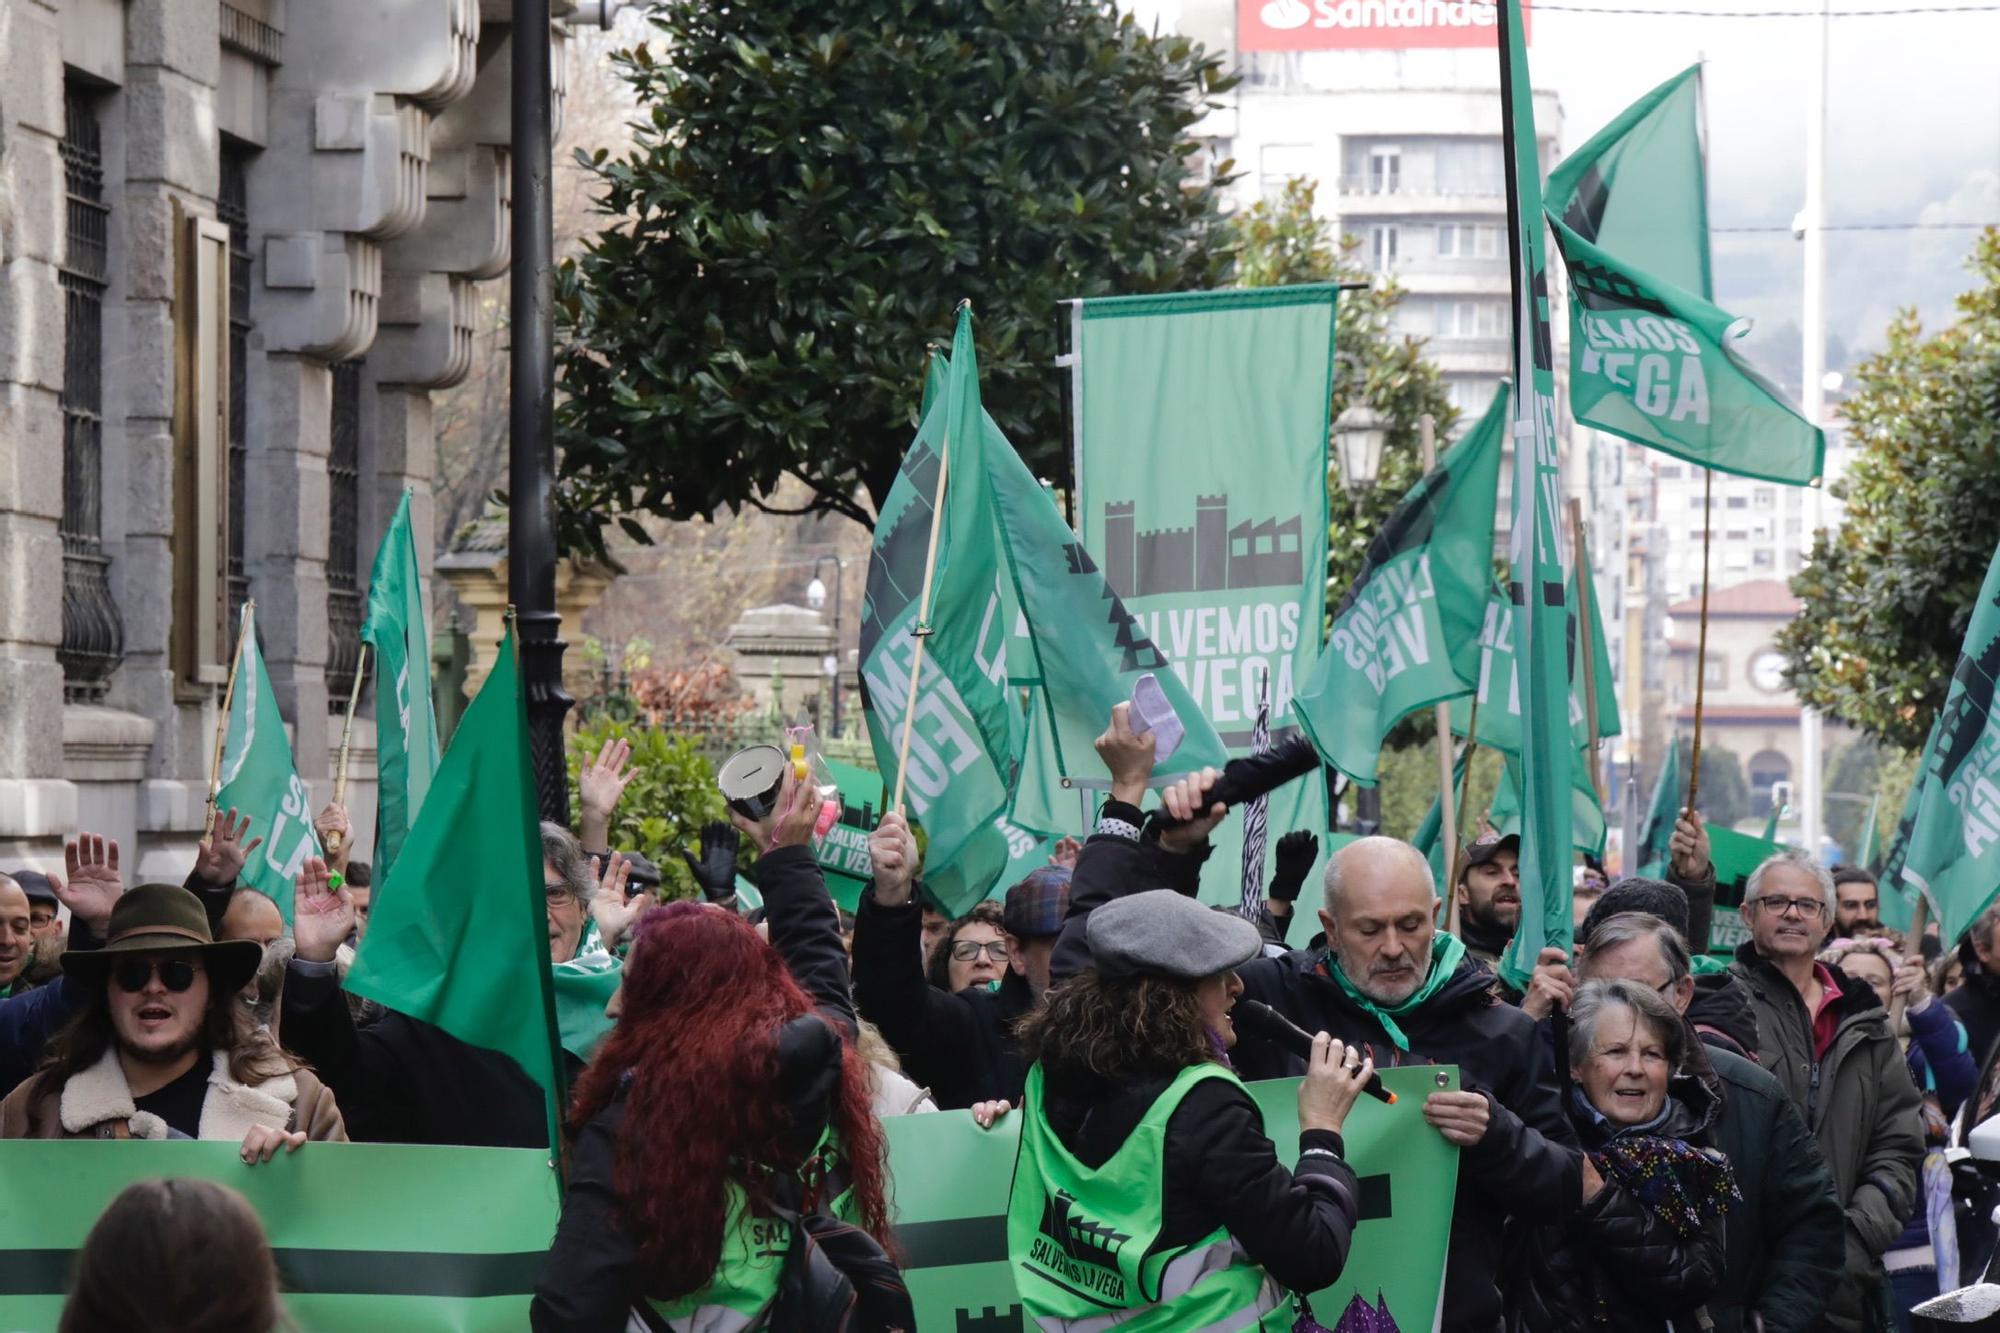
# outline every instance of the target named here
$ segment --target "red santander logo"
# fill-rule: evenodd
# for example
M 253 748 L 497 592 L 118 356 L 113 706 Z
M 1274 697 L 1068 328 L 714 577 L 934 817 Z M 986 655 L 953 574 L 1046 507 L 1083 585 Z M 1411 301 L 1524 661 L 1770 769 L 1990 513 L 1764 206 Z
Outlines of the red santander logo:
M 1491 0 L 1237 0 L 1238 48 L 1244 51 L 1285 51 L 1478 47 L 1494 45 L 1499 9 Z M 1521 0 L 1524 34 L 1528 24 L 1529 0 Z

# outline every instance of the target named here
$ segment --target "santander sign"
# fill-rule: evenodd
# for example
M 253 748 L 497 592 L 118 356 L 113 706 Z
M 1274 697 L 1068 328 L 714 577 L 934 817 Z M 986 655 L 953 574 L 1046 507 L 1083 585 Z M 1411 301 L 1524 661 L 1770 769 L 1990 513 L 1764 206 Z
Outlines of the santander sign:
M 1480 47 L 1494 45 L 1498 7 L 1490 0 L 1237 0 L 1238 48 L 1244 51 L 1282 51 Z M 1522 0 L 1523 27 L 1528 25 L 1529 0 Z

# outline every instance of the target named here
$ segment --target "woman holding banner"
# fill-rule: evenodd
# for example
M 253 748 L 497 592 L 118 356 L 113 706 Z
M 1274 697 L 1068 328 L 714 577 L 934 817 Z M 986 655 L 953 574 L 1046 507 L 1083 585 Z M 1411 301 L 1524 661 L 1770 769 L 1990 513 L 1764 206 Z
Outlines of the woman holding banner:
M 1226 1062 L 1235 1038 L 1230 1011 L 1242 988 L 1233 971 L 1262 950 L 1256 927 L 1169 890 L 1153 890 L 1101 905 L 1088 917 L 1087 938 L 1092 966 L 1056 987 L 1021 1029 L 1031 1061 L 1008 1222 L 1009 1257 L 1023 1304 L 1040 1328 L 1066 1327 L 1067 1321 L 1113 1319 L 1130 1332 L 1216 1327 L 1290 1330 L 1294 1319 L 1287 1289 L 1310 1292 L 1335 1282 L 1344 1265 L 1357 1215 L 1357 1185 L 1339 1137 L 1345 1116 L 1373 1072 L 1372 1063 L 1320 1033 L 1298 1094 L 1301 1131 L 1297 1166 L 1289 1171 L 1263 1133 L 1260 1110 Z
M 675 902 L 640 916 L 614 1003 L 619 1020 L 576 1087 L 569 1125 L 569 1185 L 559 1229 L 537 1284 L 530 1320 L 538 1333 L 622 1333 L 624 1329 L 866 1330 L 914 1327 L 907 1291 L 880 1246 L 888 1238 L 885 1138 L 873 1115 L 866 1060 L 853 1048 L 855 1021 L 837 918 L 810 846 L 819 797 L 787 773 L 774 814 L 760 824 L 737 818 L 763 851 L 758 871 L 772 939 L 715 904 Z

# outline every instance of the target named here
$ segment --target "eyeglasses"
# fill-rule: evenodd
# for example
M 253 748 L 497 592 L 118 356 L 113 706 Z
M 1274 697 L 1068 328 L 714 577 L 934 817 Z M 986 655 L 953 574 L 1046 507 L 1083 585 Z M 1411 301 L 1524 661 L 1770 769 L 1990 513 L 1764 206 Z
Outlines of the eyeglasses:
M 983 942 L 968 940 L 955 941 L 951 949 L 951 956 L 955 961 L 972 962 L 984 953 L 995 962 L 1007 962 L 1009 954 L 1005 940 Z
M 570 888 L 561 884 L 545 885 L 546 903 L 549 908 L 557 908 L 571 905 L 578 901 L 577 896 Z
M 192 961 L 179 957 L 162 960 L 130 959 L 121 961 L 113 968 L 112 977 L 117 986 L 124 992 L 135 994 L 143 991 L 156 972 L 164 989 L 175 994 L 188 991 L 201 969 Z
M 1819 898 L 1763 896 L 1754 900 L 1755 905 L 1762 910 L 1781 917 L 1794 914 L 1806 921 L 1816 920 L 1825 912 L 1824 901 Z

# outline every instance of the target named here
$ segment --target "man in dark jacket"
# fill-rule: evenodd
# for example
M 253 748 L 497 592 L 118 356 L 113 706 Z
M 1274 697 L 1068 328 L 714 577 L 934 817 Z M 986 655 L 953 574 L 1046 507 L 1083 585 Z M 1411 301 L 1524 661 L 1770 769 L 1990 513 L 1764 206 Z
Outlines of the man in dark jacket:
M 35 1071 L 49 1042 L 68 1020 L 83 995 L 65 975 L 52 982 L 0 1000 L 0 1096 L 4 1096 Z M 79 952 L 98 947 L 123 888 L 117 841 L 86 833 L 65 846 L 67 881 L 49 880 L 72 913 L 69 950 Z M 0 942 L 13 940 L 12 946 L 0 943 L 0 980 L 10 984 L 30 957 L 31 911 L 27 895 L 12 878 L 0 874 Z
M 1713 1130 L 1713 1146 L 1730 1158 L 1743 1199 L 1731 1210 L 1726 1231 L 1726 1262 L 1722 1286 L 1706 1305 L 1717 1333 L 1738 1333 L 1760 1318 L 1764 1333 L 1803 1333 L 1816 1325 L 1844 1261 L 1845 1216 L 1820 1150 L 1801 1115 L 1774 1078 L 1753 1061 L 1692 1041 L 1687 1072 L 1703 1081 L 1720 1103 Z M 1695 989 L 1685 942 L 1670 922 L 1653 915 L 1627 911 L 1592 923 L 1579 968 L 1580 980 L 1627 980 L 1654 989 L 1687 1018 Z
M 1510 1217 L 1533 1223 L 1560 1223 L 1582 1203 L 1581 1159 L 1573 1130 L 1561 1110 L 1553 1066 L 1528 1016 L 1494 997 L 1492 973 L 1465 958 L 1463 944 L 1434 927 L 1440 901 L 1423 854 L 1395 839 L 1369 836 L 1340 849 L 1328 866 L 1321 919 L 1326 945 L 1249 963 L 1239 970 L 1246 998 L 1263 1001 L 1309 1032 L 1321 1031 L 1371 1052 L 1378 1065 L 1457 1064 L 1462 1091 L 1432 1093 L 1422 1110 L 1427 1121 L 1461 1149 L 1443 1296 L 1444 1330 L 1488 1333 L 1499 1325 L 1502 1308 L 1497 1282 L 1502 1227 Z M 1276 1046 L 1246 1035 L 1232 1054 L 1246 1080 L 1302 1073 L 1302 1061 Z
M 1080 933 L 1090 910 L 1114 894 L 1156 887 L 1191 887 L 1202 858 L 1177 854 L 1205 841 L 1209 824 L 1167 831 L 1155 843 L 1138 808 L 1154 763 L 1151 734 L 1131 731 L 1127 705 L 1120 704 L 1097 747 L 1112 775 L 1111 793 L 1071 875 L 1066 919 L 1029 921 L 1042 910 L 1026 894 L 1018 907 L 1010 891 L 1008 933 L 1033 928 L 1048 942 L 1017 951 L 996 991 L 976 987 L 953 995 L 926 984 L 919 952 L 920 906 L 913 894 L 916 848 L 906 822 L 894 813 L 885 816 L 869 841 L 874 876 L 859 900 L 853 946 L 854 989 L 859 1013 L 877 1026 L 915 1081 L 929 1088 L 940 1109 L 956 1109 L 1001 1099 L 1018 1104 L 1027 1072 L 1012 1035 L 1013 1022 L 1039 1002 L 1041 988 L 1089 962 Z
M 1918 1200 L 1917 1177 L 1924 1150 L 1918 1094 L 1881 1002 L 1870 988 L 1817 961 L 1815 954 L 1833 919 L 1834 893 L 1829 873 L 1804 852 L 1788 851 L 1767 858 L 1746 882 L 1744 911 L 1753 936 L 1740 947 L 1731 969 L 1751 987 L 1759 1018 L 1760 1064 L 1773 1073 L 1812 1128 L 1827 1160 L 1846 1213 L 1846 1260 L 1842 1277 L 1830 1296 L 1825 1324 L 1839 1333 L 1856 1333 L 1877 1326 L 1871 1315 L 1884 1277 L 1880 1257 L 1901 1232 Z

